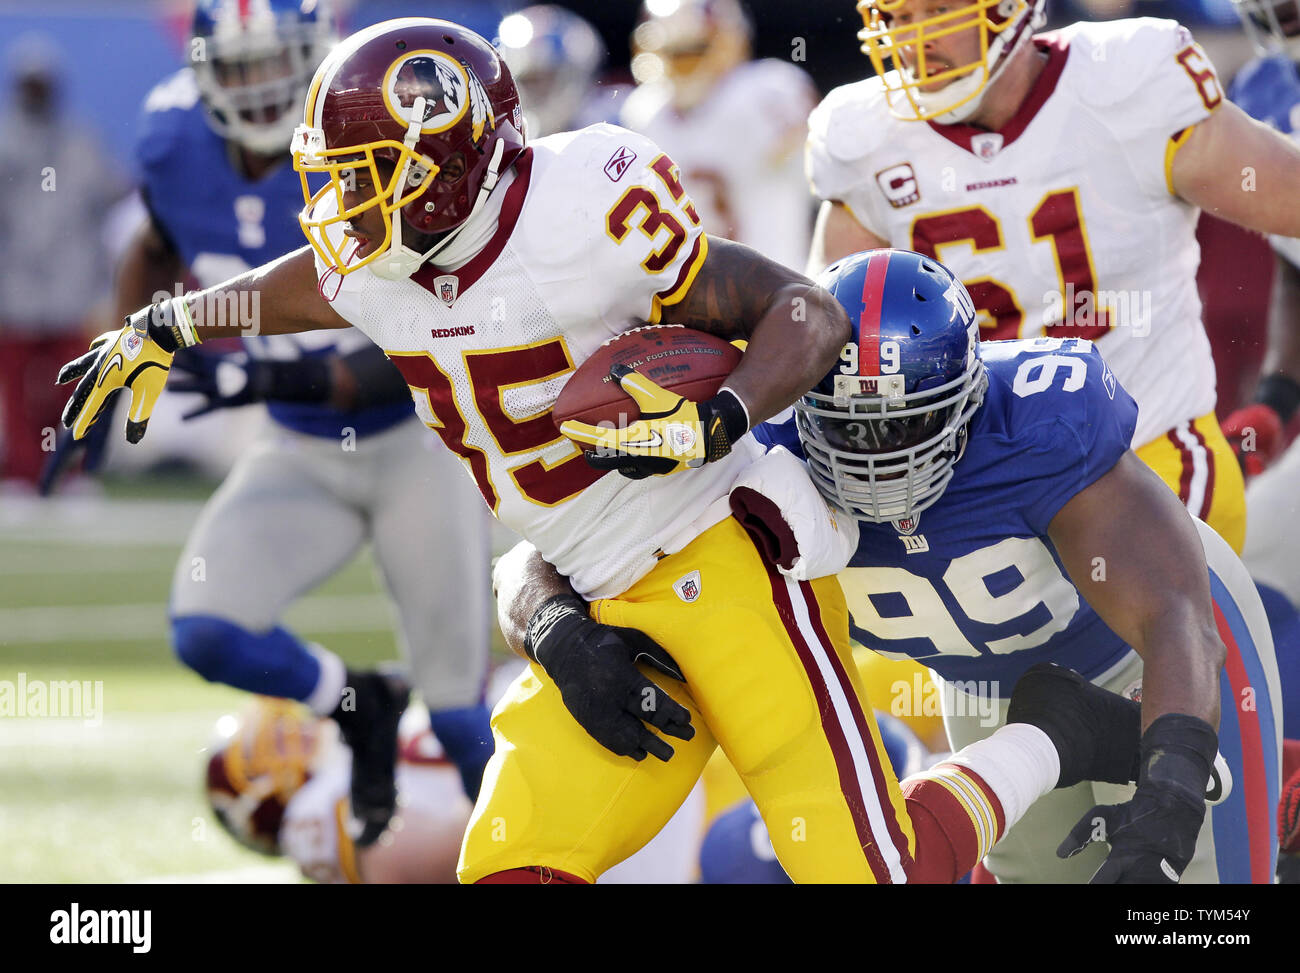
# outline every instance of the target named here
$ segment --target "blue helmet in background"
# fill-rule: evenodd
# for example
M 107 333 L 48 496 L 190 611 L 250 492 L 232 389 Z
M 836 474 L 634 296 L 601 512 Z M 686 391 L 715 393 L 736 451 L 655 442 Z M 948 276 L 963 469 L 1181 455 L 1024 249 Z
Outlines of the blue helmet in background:
M 210 123 L 216 133 L 262 155 L 288 153 L 295 127 L 301 122 L 307 89 L 317 68 L 337 38 L 329 0 L 198 0 L 193 20 L 188 55 Z
M 827 268 L 817 281 L 841 303 L 853 324 L 853 332 L 832 372 L 794 405 L 798 429 L 812 479 L 829 502 L 857 519 L 870 522 L 911 521 L 939 498 L 953 475 L 953 467 L 964 451 L 969 422 L 982 402 L 988 384 L 979 350 L 979 329 L 972 299 L 962 284 L 938 261 L 910 251 L 879 249 L 848 256 Z
M 514 78 L 527 126 L 527 137 L 531 139 L 575 128 L 582 106 L 589 96 L 605 56 L 604 42 L 593 26 L 576 14 L 555 5 L 533 5 L 507 16 L 499 24 L 497 45 Z
M 1284 54 L 1294 61 L 1300 61 L 1300 8 L 1295 0 L 1232 0 L 1233 7 L 1241 21 L 1257 53 L 1264 55 Z

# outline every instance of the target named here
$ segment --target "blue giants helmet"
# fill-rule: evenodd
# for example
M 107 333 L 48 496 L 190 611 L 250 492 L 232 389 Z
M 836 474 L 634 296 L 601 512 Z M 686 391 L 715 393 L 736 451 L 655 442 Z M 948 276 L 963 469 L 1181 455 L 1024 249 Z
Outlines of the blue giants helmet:
M 965 447 L 968 424 L 981 403 L 988 383 L 979 351 L 979 329 L 972 300 L 961 282 L 937 261 L 910 251 L 879 249 L 848 256 L 826 269 L 817 282 L 837 297 L 854 326 L 837 366 L 795 405 L 797 428 L 813 480 L 829 502 L 857 519 L 872 522 L 909 521 L 941 496 Z
M 261 155 L 287 154 L 312 75 L 336 39 L 329 0 L 197 0 L 188 54 L 211 127 L 222 137 Z
M 590 94 L 605 54 L 604 44 L 596 30 L 584 19 L 560 7 L 552 5 L 534 5 L 507 16 L 500 22 L 498 48 L 511 70 L 519 95 L 530 139 L 568 130 L 574 127 L 584 102 Z
M 1257 52 L 1263 55 L 1284 54 L 1294 61 L 1300 61 L 1300 4 L 1295 0 L 1232 0 L 1234 8 L 1242 21 L 1248 35 Z

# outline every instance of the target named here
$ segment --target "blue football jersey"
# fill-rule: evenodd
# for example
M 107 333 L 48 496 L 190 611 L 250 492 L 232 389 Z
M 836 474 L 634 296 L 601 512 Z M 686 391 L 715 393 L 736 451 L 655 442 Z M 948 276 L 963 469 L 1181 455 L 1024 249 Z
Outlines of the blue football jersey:
M 305 245 L 297 216 L 303 205 L 301 182 L 285 154 L 285 162 L 255 182 L 244 177 L 230 161 L 225 141 L 208 126 L 192 71 L 186 68 L 157 85 L 146 99 L 136 153 L 137 175 L 151 215 L 201 286 L 208 287 Z M 412 403 L 402 402 L 347 412 L 324 405 L 268 401 L 271 418 L 297 431 L 337 439 L 348 426 L 361 436 L 384 429 L 414 414 Z M 369 341 L 353 328 L 295 336 L 244 337 L 250 356 L 283 359 L 351 352 Z M 238 316 L 235 324 L 251 325 L 252 303 L 222 310 Z
M 1283 54 L 1259 57 L 1245 65 L 1235 76 L 1229 90 L 1231 100 L 1253 117 L 1269 124 L 1283 133 L 1291 134 L 1300 129 L 1300 74 L 1295 63 Z
M 970 425 L 968 444 L 942 497 L 910 523 L 860 523 L 860 547 L 840 577 L 851 614 L 852 636 L 865 646 L 894 658 L 915 658 L 948 680 L 993 682 L 983 692 L 1008 696 L 1021 672 L 1039 661 L 1055 661 L 1091 677 L 1107 669 L 1130 649 L 1086 603 L 1066 575 L 1047 533 L 1052 518 L 1071 497 L 1112 468 L 1130 445 L 1138 409 L 1091 343 L 1077 339 L 1040 338 L 982 343 L 981 348 L 988 375 L 988 394 Z M 799 449 L 793 420 L 758 431 L 759 439 Z

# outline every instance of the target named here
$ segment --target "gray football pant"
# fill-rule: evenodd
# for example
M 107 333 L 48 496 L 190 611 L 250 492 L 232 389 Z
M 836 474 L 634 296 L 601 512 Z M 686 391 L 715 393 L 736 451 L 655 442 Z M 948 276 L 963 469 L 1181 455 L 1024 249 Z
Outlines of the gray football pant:
M 242 456 L 201 513 L 173 575 L 171 614 L 215 616 L 257 633 L 276 627 L 288 606 L 351 561 L 367 539 L 395 609 L 399 650 L 408 661 L 415 686 L 431 709 L 457 708 L 477 703 L 486 678 L 491 620 L 489 513 L 461 463 L 415 417 L 377 434 L 355 438 L 354 443 L 297 433 L 275 424 Z
M 1075 825 L 1093 806 L 1123 803 L 1133 796 L 1134 786 L 1084 781 L 1072 787 L 1053 790 L 1038 799 L 987 855 L 984 864 L 1001 883 L 1086 884 L 1105 860 L 1110 847 L 1098 841 L 1069 859 L 1059 859 L 1054 852 Z M 1009 699 L 974 698 L 935 677 L 943 703 L 945 729 L 954 751 L 988 736 L 1005 723 Z M 1214 808 L 1209 808 L 1198 838 L 1195 855 L 1181 876 L 1181 884 L 1215 884 L 1219 883 L 1212 826 Z M 1092 682 L 1121 695 L 1141 683 L 1142 659 L 1132 651 L 1118 665 Z

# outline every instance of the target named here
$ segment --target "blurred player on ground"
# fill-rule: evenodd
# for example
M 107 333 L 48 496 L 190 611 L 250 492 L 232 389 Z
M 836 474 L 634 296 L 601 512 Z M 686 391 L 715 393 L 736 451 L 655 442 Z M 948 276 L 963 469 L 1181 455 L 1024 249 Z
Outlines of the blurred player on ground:
M 352 754 L 338 738 L 337 726 L 293 702 L 257 696 L 241 713 L 224 716 L 217 722 L 217 738 L 206 766 L 206 795 L 220 823 L 237 841 L 255 851 L 291 858 L 309 879 L 334 884 L 454 883 L 457 857 L 472 805 L 465 795 L 459 774 L 431 729 L 422 707 L 414 704 L 403 716 L 400 726 L 396 778 L 399 808 L 389 832 L 376 844 L 359 849 L 346 829 Z M 643 850 L 605 875 L 601 883 L 685 883 L 695 880 L 702 825 L 703 795 L 693 794 L 669 823 Z
M 620 123 L 651 138 L 679 164 L 684 182 L 691 187 L 705 231 L 751 246 L 770 258 L 796 269 L 804 265 L 812 217 L 799 152 L 817 94 L 810 78 L 794 64 L 774 59 L 750 60 L 752 25 L 738 0 L 644 0 L 632 39 L 632 72 L 639 83 L 623 108 Z
M 258 337 L 257 304 L 226 304 L 223 336 L 243 336 L 246 354 L 191 352 L 180 358 L 171 388 L 204 396 L 189 415 L 264 401 L 272 421 L 205 507 L 177 564 L 170 601 L 172 641 L 179 658 L 206 678 L 253 692 L 304 700 L 318 714 L 332 714 L 359 757 L 354 799 L 372 842 L 391 809 L 392 757 L 406 689 L 379 674 L 352 672 L 327 648 L 304 642 L 279 622 L 288 605 L 346 564 L 368 540 L 396 610 L 402 650 L 437 730 L 473 797 L 490 751 L 487 708 L 482 704 L 490 623 L 487 521 L 452 457 L 429 438 L 413 414 L 406 383 L 378 349 L 356 329 L 293 337 Z M 335 38 L 325 6 L 293 0 L 204 0 L 197 6 L 189 49 L 193 63 L 158 86 L 146 101 L 138 157 L 148 217 L 123 258 L 116 298 L 121 315 L 172 292 L 187 269 L 206 286 L 289 251 L 302 241 L 296 219 L 303 192 L 287 152 L 310 78 Z

